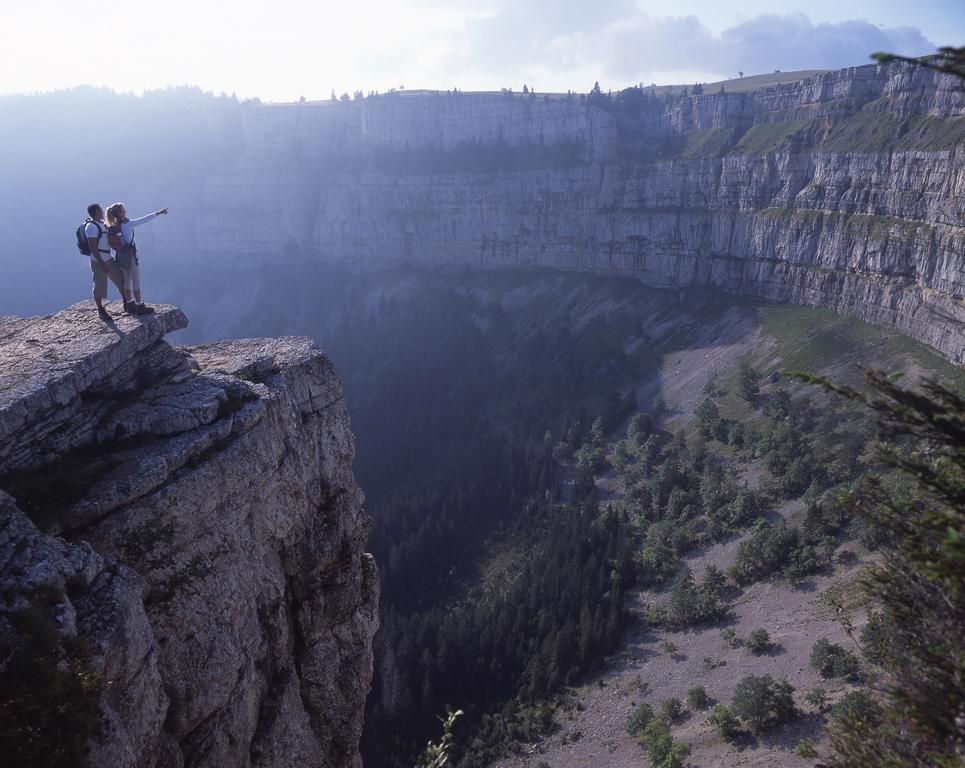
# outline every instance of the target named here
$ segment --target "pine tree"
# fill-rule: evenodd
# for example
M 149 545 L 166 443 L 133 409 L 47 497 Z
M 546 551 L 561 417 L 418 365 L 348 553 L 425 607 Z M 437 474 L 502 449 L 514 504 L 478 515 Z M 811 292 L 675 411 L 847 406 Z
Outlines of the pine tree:
M 792 720 L 796 713 L 792 695 L 794 688 L 785 680 L 774 680 L 771 675 L 757 676 L 750 675 L 742 679 L 735 688 L 732 701 L 732 711 L 747 723 L 756 734 L 765 731 Z
M 750 364 L 745 361 L 740 361 L 738 368 L 738 387 L 741 397 L 751 403 L 755 401 L 759 394 L 759 374 Z
M 692 573 L 688 566 L 684 566 L 676 578 L 674 582 L 667 611 L 667 619 L 670 624 L 676 626 L 686 626 L 699 618 L 699 601 Z

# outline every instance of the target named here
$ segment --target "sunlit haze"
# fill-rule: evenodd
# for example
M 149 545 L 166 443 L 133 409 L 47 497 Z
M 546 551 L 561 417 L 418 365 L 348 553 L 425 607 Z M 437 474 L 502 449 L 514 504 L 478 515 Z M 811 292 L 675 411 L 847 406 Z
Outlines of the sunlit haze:
M 605 89 L 636 83 L 711 81 L 748 73 L 867 64 L 867 53 L 883 49 L 910 55 L 925 54 L 940 45 L 960 44 L 965 37 L 965 6 L 957 0 L 924 0 L 915 3 L 753 0 L 736 8 L 715 2 L 532 0 L 443 0 L 329 2 L 226 0 L 131 1 L 119 4 L 111 17 L 98 4 L 49 0 L 6 1 L 0 37 L 0 93 L 36 92 L 88 84 L 135 92 L 181 84 L 197 85 L 207 90 L 277 101 L 326 98 L 332 93 L 412 88 L 465 89 L 521 88 L 525 82 L 539 90 L 587 90 L 597 79 Z

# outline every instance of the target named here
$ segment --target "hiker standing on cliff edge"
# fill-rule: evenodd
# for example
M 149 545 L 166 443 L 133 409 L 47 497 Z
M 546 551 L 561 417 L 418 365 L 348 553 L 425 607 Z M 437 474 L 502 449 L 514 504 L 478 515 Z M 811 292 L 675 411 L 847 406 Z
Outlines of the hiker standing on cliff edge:
M 90 257 L 90 265 L 93 276 L 93 296 L 99 315 L 102 319 L 109 320 L 110 316 L 102 304 L 108 293 L 108 277 L 115 285 L 123 296 L 123 276 L 109 249 L 107 228 L 104 223 L 104 212 L 100 204 L 94 203 L 87 207 L 88 218 L 83 227 L 83 236 L 87 242 L 87 251 Z M 79 246 L 83 242 L 79 240 Z
M 140 267 L 134 235 L 135 228 L 161 215 L 167 214 L 167 207 L 133 220 L 128 218 L 124 204 L 119 202 L 110 206 L 107 210 L 108 236 L 110 247 L 114 249 L 117 263 L 123 276 L 124 311 L 130 314 L 148 314 L 154 312 L 153 308 L 145 305 L 142 300 Z

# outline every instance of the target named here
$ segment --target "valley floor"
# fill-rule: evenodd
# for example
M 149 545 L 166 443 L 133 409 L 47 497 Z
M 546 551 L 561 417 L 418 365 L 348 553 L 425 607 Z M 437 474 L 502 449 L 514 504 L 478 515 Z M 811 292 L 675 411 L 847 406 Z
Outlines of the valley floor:
M 722 622 L 684 631 L 650 630 L 644 618 L 647 605 L 668 600 L 669 587 L 659 592 L 635 591 L 630 609 L 637 622 L 627 635 L 623 652 L 608 660 L 603 674 L 572 690 L 571 703 L 557 713 L 560 730 L 540 742 L 523 746 L 520 754 L 497 764 L 502 768 L 516 768 L 548 765 L 561 768 L 584 768 L 591 765 L 630 768 L 649 764 L 636 738 L 626 731 L 627 718 L 639 703 L 648 702 L 656 709 L 660 702 L 672 696 L 684 700 L 690 687 L 704 686 L 712 701 L 706 710 L 687 713 L 671 730 L 675 740 L 691 745 L 690 766 L 767 768 L 813 764 L 793 755 L 799 740 L 809 738 L 820 748 L 821 715 L 802 700 L 813 687 L 825 687 L 832 702 L 850 688 L 847 684 L 823 679 L 807 662 L 814 640 L 824 637 L 848 648 L 854 647 L 839 619 L 837 603 L 858 575 L 868 553 L 850 542 L 839 549 L 833 571 L 797 586 L 774 581 L 759 582 L 739 591 L 734 587 L 728 596 L 732 610 Z M 737 681 L 749 674 L 767 674 L 790 681 L 795 689 L 795 700 L 801 713 L 793 723 L 764 738 L 733 745 L 718 737 L 706 720 L 714 703 L 729 703 Z M 701 573 L 708 563 L 726 569 L 745 533 L 684 558 L 694 573 Z M 758 627 L 767 629 L 775 646 L 767 653 L 758 657 L 741 645 L 733 645 L 721 638 L 721 629 L 734 628 L 737 638 L 745 638 Z M 785 502 L 778 513 L 789 518 L 802 510 L 802 501 Z M 670 654 L 662 646 L 668 640 L 677 648 Z
M 628 599 L 631 623 L 620 652 L 606 660 L 603 671 L 582 685 L 568 690 L 568 700 L 556 710 L 557 730 L 541 740 L 521 746 L 517 754 L 496 764 L 499 768 L 584 768 L 591 766 L 626 768 L 650 765 L 636 737 L 627 732 L 628 717 L 640 703 L 654 707 L 672 696 L 686 702 L 687 691 L 702 685 L 711 699 L 705 708 L 694 712 L 688 707 L 671 729 L 674 740 L 691 746 L 687 765 L 703 768 L 771 768 L 812 765 L 814 760 L 797 757 L 793 752 L 801 739 L 810 739 L 821 752 L 823 724 L 830 718 L 805 702 L 804 696 L 817 686 L 827 690 L 829 706 L 853 687 L 840 679 L 825 680 L 808 662 L 814 642 L 822 637 L 857 652 L 857 644 L 844 628 L 851 621 L 860 628 L 864 614 L 853 615 L 854 583 L 872 555 L 855 540 L 839 545 L 830 570 L 797 585 L 774 579 L 756 582 L 742 589 L 732 585 L 722 594 L 730 609 L 724 620 L 678 631 L 652 627 L 645 617 L 648 607 L 669 602 L 671 583 L 657 589 L 637 588 Z M 733 370 L 740 358 L 750 355 L 768 367 L 788 355 L 787 334 L 771 335 L 734 309 L 709 327 L 701 342 L 665 357 L 658 376 L 640 384 L 638 400 L 646 403 L 658 394 L 666 399 L 670 415 L 664 426 L 682 430 L 691 419 L 708 380 Z M 744 676 L 768 674 L 791 682 L 799 714 L 793 722 L 757 739 L 748 735 L 732 744 L 717 735 L 707 719 L 715 704 L 730 705 L 735 686 Z M 726 571 L 741 544 L 752 535 L 749 530 L 684 555 L 683 562 L 698 577 L 709 564 Z M 755 461 L 734 462 L 731 470 L 741 485 L 756 489 L 766 471 Z M 741 641 L 761 627 L 769 632 L 773 646 L 763 655 L 754 655 Z M 769 521 L 794 520 L 805 510 L 800 497 L 781 504 L 769 514 Z M 620 504 L 620 487 L 611 473 L 597 481 L 599 498 Z M 735 631 L 734 642 L 721 637 L 726 628 Z M 837 360 L 824 370 L 839 372 L 842 363 Z

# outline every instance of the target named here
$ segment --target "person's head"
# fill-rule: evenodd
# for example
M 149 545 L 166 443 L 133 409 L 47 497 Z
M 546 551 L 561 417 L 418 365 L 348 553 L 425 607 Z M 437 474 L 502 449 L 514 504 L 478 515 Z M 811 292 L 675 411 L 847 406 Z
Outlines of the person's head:
M 104 216 L 103 208 L 97 203 L 92 203 L 87 207 L 87 211 L 90 218 L 94 220 L 102 220 Z
M 123 203 L 118 202 L 108 207 L 107 212 L 107 223 L 111 226 L 115 226 L 123 221 L 127 218 L 126 214 L 126 210 Z

